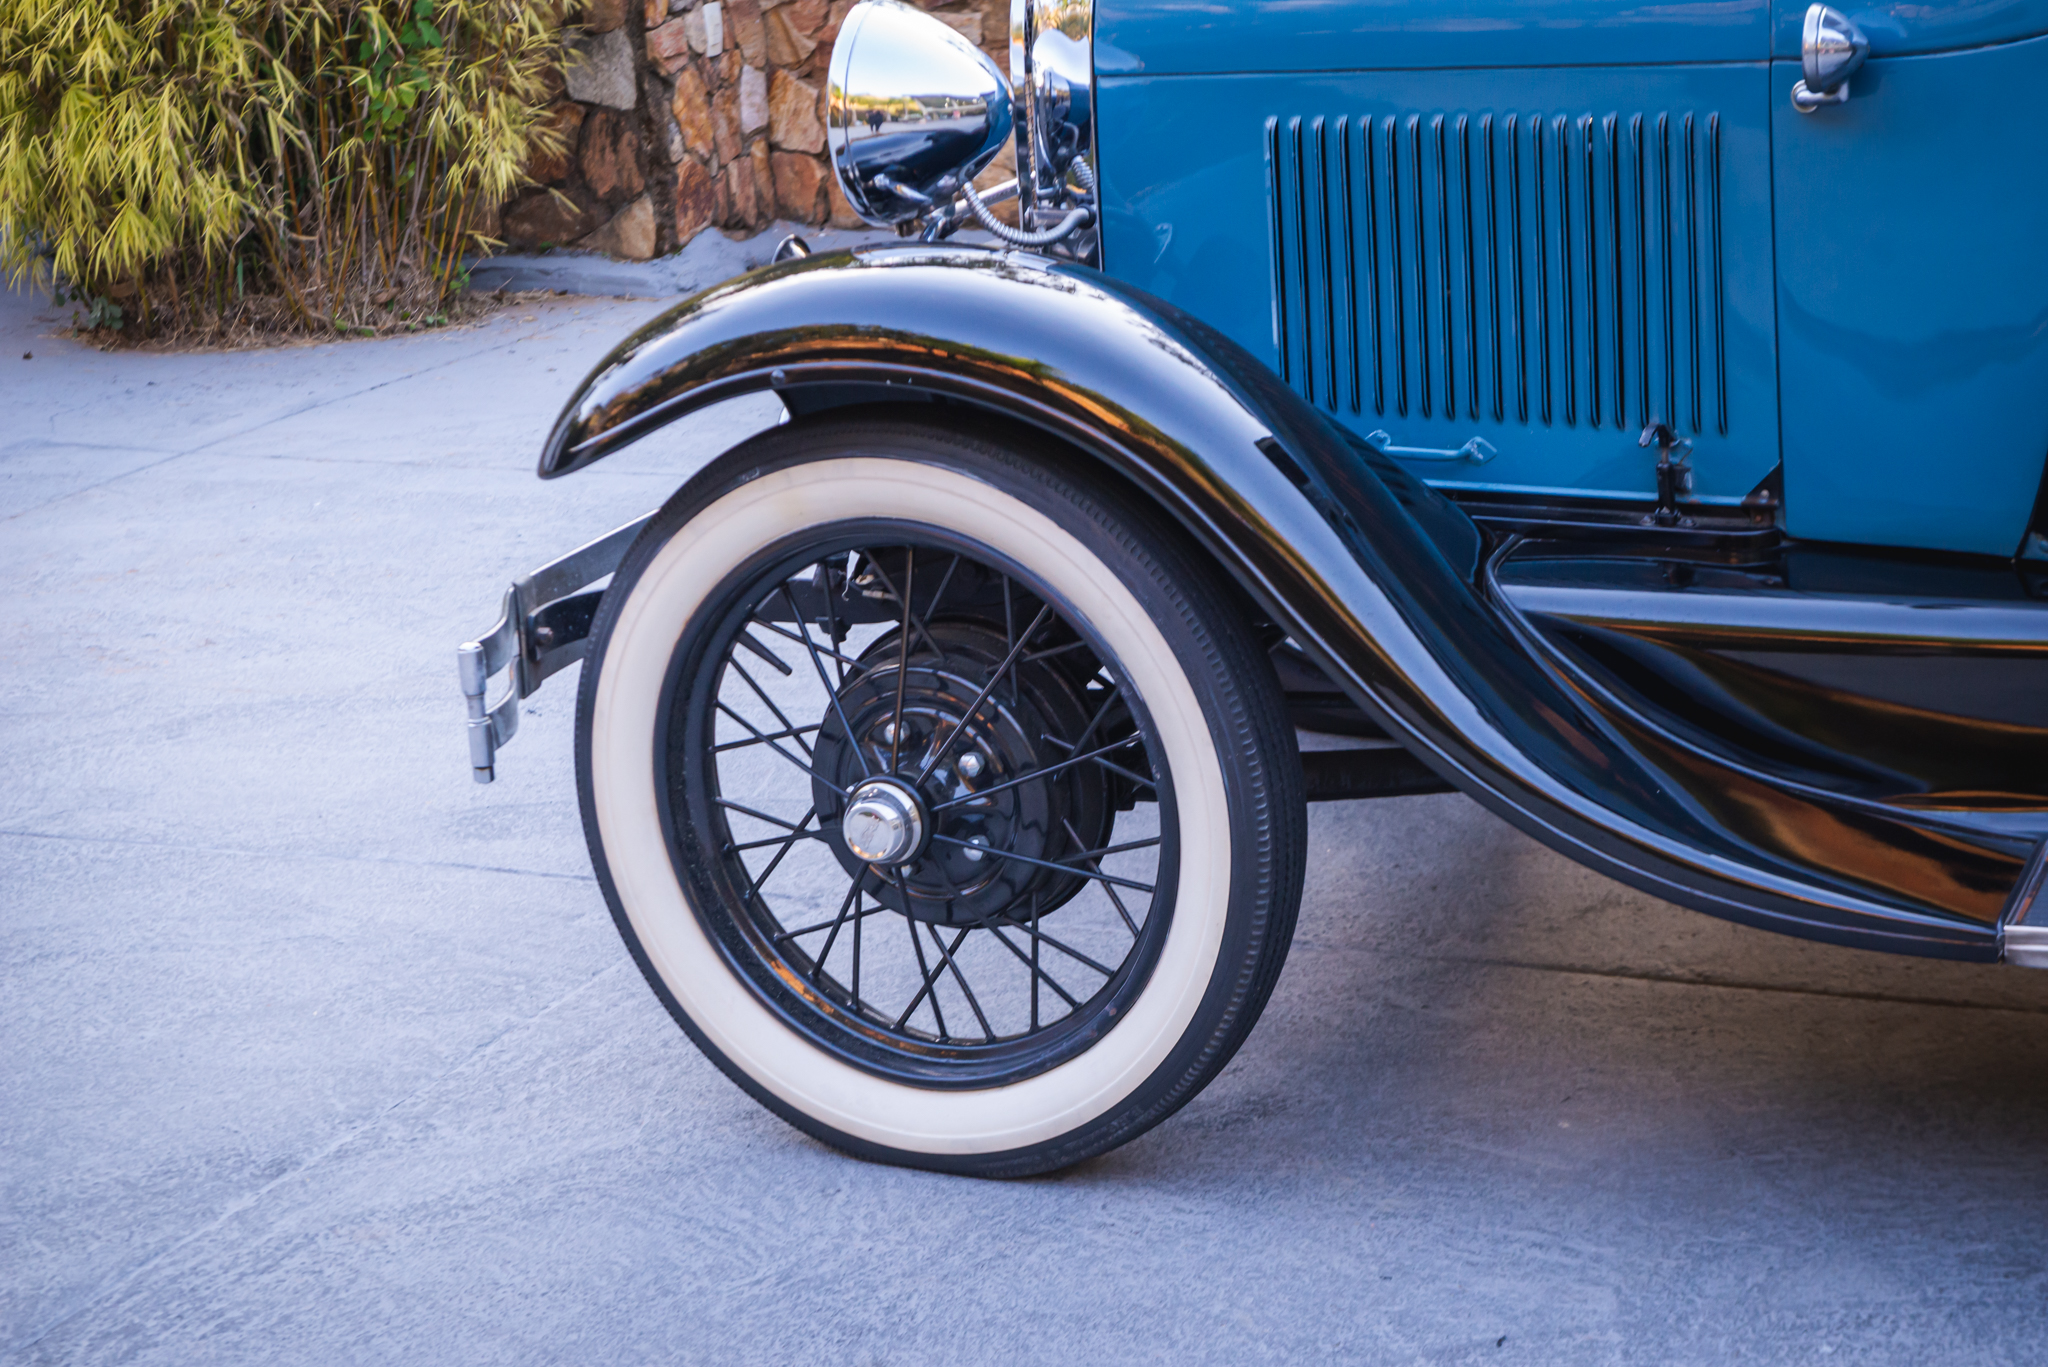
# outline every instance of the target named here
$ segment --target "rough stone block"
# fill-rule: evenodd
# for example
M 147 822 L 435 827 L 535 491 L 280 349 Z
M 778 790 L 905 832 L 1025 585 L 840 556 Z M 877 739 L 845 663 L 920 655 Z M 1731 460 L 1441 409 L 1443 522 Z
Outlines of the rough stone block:
M 756 196 L 754 226 L 765 225 L 775 217 L 776 199 L 770 148 L 766 139 L 758 139 L 750 146 L 748 159 L 752 167 Z
M 795 28 L 786 14 L 785 7 L 769 11 L 763 20 L 768 58 L 774 65 L 782 67 L 796 66 L 806 60 L 817 47 L 815 41 Z
M 766 128 L 769 122 L 768 85 L 766 74 L 758 67 L 746 66 L 741 69 L 738 84 L 738 107 L 739 125 L 743 135 L 751 135 Z
M 563 180 L 574 165 L 579 143 L 579 134 L 587 112 L 582 105 L 571 102 L 549 109 L 540 122 L 544 127 L 554 132 L 560 139 L 559 151 L 547 152 L 536 147 L 529 159 L 527 171 L 535 182 L 545 185 Z
M 648 60 L 665 76 L 673 78 L 686 62 L 691 54 L 692 46 L 688 39 L 686 19 L 679 18 L 670 20 L 648 30 L 645 38 Z
M 687 148 L 679 125 L 674 116 L 671 103 L 657 100 L 653 115 L 662 140 L 662 149 L 669 163 L 673 164 L 682 161 L 687 154 Z
M 757 0 L 724 0 L 723 15 L 727 47 L 738 48 L 747 65 L 762 66 L 767 63 L 767 48 L 762 14 Z
M 865 222 L 852 208 L 845 198 L 836 176 L 826 175 L 825 181 L 828 200 L 829 222 L 831 226 L 838 227 L 856 228 L 868 226 Z
M 708 38 L 704 8 L 700 7 L 686 12 L 682 19 L 686 41 L 691 50 L 700 55 L 704 55 L 708 48 Z
M 769 104 L 771 138 L 777 147 L 787 150 L 820 153 L 825 147 L 824 127 L 818 112 L 818 89 L 781 70 L 771 76 Z
M 569 97 L 580 102 L 618 110 L 633 110 L 638 99 L 633 42 L 622 28 L 580 39 L 570 47 L 565 57 L 565 83 Z
M 534 246 L 568 243 L 588 233 L 601 219 L 600 215 L 582 208 L 553 191 L 537 190 L 523 195 L 508 208 L 502 218 L 502 236 L 512 246 Z
M 807 35 L 815 34 L 827 19 L 831 7 L 827 0 L 794 0 L 792 2 L 779 7 L 778 11 L 794 31 Z
M 708 157 L 717 155 L 710 94 L 696 67 L 687 66 L 678 72 L 670 108 L 679 126 L 685 145 L 699 155 Z
M 856 0 L 832 0 L 825 23 L 814 35 L 820 46 L 828 49 L 835 41 L 840 28 Z
M 727 210 L 725 225 L 732 228 L 751 229 L 768 221 L 771 207 L 756 176 L 754 160 L 750 157 L 743 157 L 730 162 L 725 171 Z
M 580 162 L 586 184 L 600 197 L 612 201 L 640 194 L 644 187 L 644 177 L 640 165 L 636 115 L 600 110 L 590 115 L 584 124 Z
M 579 247 L 626 260 L 641 261 L 652 259 L 656 245 L 656 221 L 650 198 L 644 194 L 624 207 L 601 227 L 577 243 Z
M 580 23 L 587 33 L 600 34 L 619 29 L 624 23 L 627 10 L 627 0 L 586 0 Z
M 695 158 L 687 158 L 678 164 L 675 197 L 675 226 L 677 245 L 684 245 L 720 217 L 720 200 L 713 174 Z
M 798 153 L 773 152 L 771 162 L 777 208 L 782 218 L 813 224 L 822 218 L 821 205 L 824 179 L 828 172 L 817 158 Z
M 729 162 L 744 154 L 745 139 L 739 128 L 737 89 L 733 86 L 723 86 L 713 95 L 712 116 L 715 152 L 720 165 Z

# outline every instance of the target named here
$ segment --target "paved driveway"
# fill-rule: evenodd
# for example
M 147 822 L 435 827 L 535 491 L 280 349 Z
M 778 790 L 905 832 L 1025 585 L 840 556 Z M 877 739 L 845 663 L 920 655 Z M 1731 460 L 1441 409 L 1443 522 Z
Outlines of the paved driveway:
M 577 376 L 656 304 L 568 299 L 421 338 L 224 355 L 104 355 L 49 338 L 17 295 L 0 310 L 0 1361 L 100 1363 L 1174 1362 L 2039 1362 L 2048 1351 L 2048 974 L 1881 958 L 1738 930 L 1622 889 L 1551 855 L 1456 795 L 1316 808 L 1309 893 L 1289 966 L 1259 1032 L 1219 1082 L 1173 1120 L 1120 1152 L 1054 1178 L 994 1184 L 871 1167 L 828 1152 L 759 1110 L 691 1049 L 629 965 L 587 870 L 570 772 L 571 681 L 543 692 L 491 788 L 469 781 L 451 647 L 487 623 L 507 578 L 658 503 L 693 464 L 774 414 L 734 405 L 561 483 L 532 478 L 537 442 Z

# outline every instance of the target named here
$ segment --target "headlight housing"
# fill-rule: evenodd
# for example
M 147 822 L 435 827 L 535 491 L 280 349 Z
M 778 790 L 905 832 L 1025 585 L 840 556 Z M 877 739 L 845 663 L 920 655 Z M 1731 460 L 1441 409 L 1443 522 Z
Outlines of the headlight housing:
M 971 221 L 1004 242 L 1098 264 L 1099 230 L 1093 146 L 1092 0 L 1012 0 L 1011 65 L 1015 87 L 989 58 L 948 25 L 898 0 L 860 0 L 844 21 L 830 58 L 828 141 L 835 174 L 851 207 L 868 221 L 939 241 Z M 971 183 L 1015 136 L 1019 178 L 982 196 Z M 1019 227 L 999 221 L 989 206 L 1012 197 L 1020 197 Z
M 845 19 L 830 58 L 828 143 L 834 169 L 850 206 L 866 220 L 882 225 L 906 224 L 944 206 L 998 155 L 1013 129 L 1011 89 L 994 62 L 948 25 L 897 0 L 863 0 Z

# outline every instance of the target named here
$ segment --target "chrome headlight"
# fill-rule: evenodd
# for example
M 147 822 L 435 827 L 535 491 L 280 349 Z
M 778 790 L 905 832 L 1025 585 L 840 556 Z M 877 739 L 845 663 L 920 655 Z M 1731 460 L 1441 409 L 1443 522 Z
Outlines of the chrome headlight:
M 948 202 L 998 155 L 1013 129 L 1011 89 L 996 65 L 952 27 L 897 0 L 862 0 L 845 19 L 830 58 L 828 141 L 834 169 L 850 206 L 869 222 L 887 226 L 910 221 Z
M 1012 0 L 1010 64 L 1012 86 L 1023 94 L 1024 111 L 1017 127 L 1020 190 L 1027 215 L 1057 218 L 1068 204 L 1093 200 L 1093 0 Z M 1043 226 L 1028 220 L 1026 226 Z

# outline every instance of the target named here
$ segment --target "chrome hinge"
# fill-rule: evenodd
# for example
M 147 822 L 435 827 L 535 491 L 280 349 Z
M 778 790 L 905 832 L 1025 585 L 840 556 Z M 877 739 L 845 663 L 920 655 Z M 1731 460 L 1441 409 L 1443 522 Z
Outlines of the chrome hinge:
M 582 658 L 602 592 L 578 592 L 614 572 L 653 513 L 649 513 L 516 580 L 506 591 L 500 618 L 487 634 L 458 647 L 458 672 L 468 712 L 467 733 L 474 780 L 479 783 L 493 782 L 496 752 L 518 732 L 520 699 L 531 696 L 546 678 Z M 502 671 L 508 674 L 506 691 L 494 704 L 487 700 L 491 679 Z

